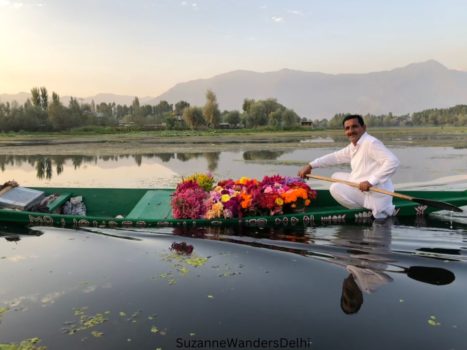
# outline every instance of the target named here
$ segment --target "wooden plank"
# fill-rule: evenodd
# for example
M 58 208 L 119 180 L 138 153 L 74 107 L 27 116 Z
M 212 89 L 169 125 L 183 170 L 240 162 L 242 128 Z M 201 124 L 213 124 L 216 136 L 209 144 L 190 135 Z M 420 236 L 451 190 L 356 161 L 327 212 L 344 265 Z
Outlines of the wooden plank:
M 170 204 L 171 196 L 170 196 L 172 192 L 167 190 L 148 190 L 143 196 L 140 200 L 126 217 L 128 219 L 134 220 L 143 219 L 171 219 L 171 206 Z

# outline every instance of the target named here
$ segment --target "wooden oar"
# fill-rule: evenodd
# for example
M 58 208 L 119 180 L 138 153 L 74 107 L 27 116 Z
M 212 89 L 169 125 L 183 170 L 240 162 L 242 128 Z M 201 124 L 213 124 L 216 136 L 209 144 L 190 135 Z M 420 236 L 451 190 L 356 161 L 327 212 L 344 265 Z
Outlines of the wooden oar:
M 422 198 L 418 198 L 398 193 L 388 191 L 375 187 L 370 187 L 369 191 L 376 192 L 388 195 L 394 197 L 402 199 L 419 203 L 425 205 L 445 210 L 453 211 L 458 212 L 464 212 L 461 208 L 445 202 L 428 199 Z M 312 174 L 308 174 L 307 177 L 315 179 L 324 181 L 342 183 L 352 187 L 359 188 L 359 184 L 345 180 L 333 178 L 317 175 Z

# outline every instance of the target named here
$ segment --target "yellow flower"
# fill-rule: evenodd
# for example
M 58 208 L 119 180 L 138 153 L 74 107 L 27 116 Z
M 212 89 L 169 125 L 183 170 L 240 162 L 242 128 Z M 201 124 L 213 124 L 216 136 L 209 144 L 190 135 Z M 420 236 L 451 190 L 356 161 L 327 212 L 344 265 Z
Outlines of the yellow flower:
M 231 197 L 227 194 L 225 194 L 221 196 L 221 201 L 224 203 L 229 201 Z
M 244 185 L 248 183 L 249 180 L 250 182 L 250 178 L 246 177 L 241 177 L 238 181 L 238 183 Z
M 284 204 L 284 200 L 283 202 L 282 198 L 278 197 L 277 199 L 276 197 L 275 204 L 281 206 Z

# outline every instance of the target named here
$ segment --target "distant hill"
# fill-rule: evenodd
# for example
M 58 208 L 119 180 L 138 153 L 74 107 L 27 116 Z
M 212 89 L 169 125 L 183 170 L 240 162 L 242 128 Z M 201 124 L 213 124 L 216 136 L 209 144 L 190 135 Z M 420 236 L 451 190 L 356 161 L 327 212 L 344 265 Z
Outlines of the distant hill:
M 156 105 L 163 99 L 173 104 L 183 99 L 193 105 L 204 106 L 206 89 L 211 89 L 216 94 L 221 110 L 241 110 L 244 98 L 262 99 L 274 98 L 287 107 L 293 109 L 302 117 L 313 119 L 331 118 L 337 113 L 386 114 L 390 112 L 396 115 L 410 113 L 432 108 L 445 108 L 460 104 L 467 104 L 467 72 L 452 70 L 435 61 L 431 60 L 420 63 L 414 63 L 404 67 L 386 71 L 361 74 L 328 74 L 285 69 L 273 72 L 262 73 L 240 70 L 218 75 L 208 79 L 195 80 L 178 84 L 156 98 L 146 97 L 140 98 L 140 103 Z M 84 102 L 103 102 L 130 105 L 135 97 L 113 94 L 100 94 L 79 99 Z M 29 93 L 0 94 L 0 102 L 15 100 L 22 104 L 29 97 Z M 61 96 L 62 103 L 68 103 L 69 96 Z
M 245 98 L 261 99 L 274 98 L 287 107 L 293 109 L 302 117 L 313 119 L 329 118 L 338 113 L 386 114 L 390 112 L 394 114 L 406 114 L 430 108 L 443 108 L 467 103 L 467 72 L 452 70 L 435 61 L 431 60 L 423 63 L 415 63 L 404 67 L 386 71 L 362 74 L 327 74 L 284 69 L 279 71 L 263 73 L 248 71 L 235 71 L 219 75 L 209 79 L 201 79 L 178 84 L 153 100 L 149 100 L 149 104 L 156 104 L 163 99 L 173 104 L 182 99 L 194 105 L 203 105 L 205 101 L 205 93 L 208 88 L 215 92 L 221 109 L 240 109 Z

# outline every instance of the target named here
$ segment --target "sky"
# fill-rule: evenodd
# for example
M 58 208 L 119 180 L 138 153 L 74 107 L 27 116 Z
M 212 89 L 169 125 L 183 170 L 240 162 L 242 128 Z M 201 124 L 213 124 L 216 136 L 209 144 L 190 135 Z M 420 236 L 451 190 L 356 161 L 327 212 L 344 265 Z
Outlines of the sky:
M 210 78 L 216 75 L 239 69 L 260 72 L 288 69 L 335 74 L 342 73 L 363 73 L 387 70 L 433 59 L 452 69 L 467 71 L 467 0 L 194 0 L 190 1 L 170 0 L 0 0 L 0 93 L 28 92 L 32 87 L 42 86 L 61 95 L 85 97 L 101 93 L 112 93 L 142 97 L 159 95 L 178 83 L 198 79 Z

